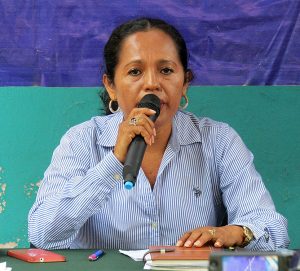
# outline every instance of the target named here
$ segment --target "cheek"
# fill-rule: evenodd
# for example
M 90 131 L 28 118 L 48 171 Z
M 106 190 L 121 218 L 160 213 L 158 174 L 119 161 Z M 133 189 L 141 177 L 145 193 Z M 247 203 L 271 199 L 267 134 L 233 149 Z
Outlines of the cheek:
M 184 83 L 184 78 L 181 76 L 175 76 L 174 78 L 167 83 L 171 87 L 174 92 L 175 90 L 177 94 L 181 96 L 183 92 L 185 84 Z
M 162 108 L 164 113 L 167 113 L 167 115 L 172 116 L 176 113 L 179 108 L 181 96 L 178 95 L 178 89 L 176 94 L 175 95 L 173 91 L 172 93 L 167 96 L 169 96 L 168 99 L 167 104 Z
M 126 117 L 132 110 L 132 109 L 136 107 L 136 102 L 137 96 L 132 93 L 130 92 L 132 91 L 122 91 L 122 93 L 119 93 L 118 98 L 119 105 L 125 116 Z
M 172 105 L 174 105 L 175 106 L 180 104 L 180 101 L 185 91 L 185 89 L 183 83 L 183 82 L 178 80 L 177 82 L 172 84 L 173 85 L 169 85 L 169 94 L 170 98 L 172 101 Z

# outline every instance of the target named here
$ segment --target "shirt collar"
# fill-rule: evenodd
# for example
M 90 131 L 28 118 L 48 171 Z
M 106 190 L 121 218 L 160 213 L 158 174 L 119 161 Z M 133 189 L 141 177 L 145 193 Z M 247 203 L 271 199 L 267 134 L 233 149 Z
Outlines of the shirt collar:
M 201 142 L 202 141 L 201 132 L 199 125 L 199 120 L 196 116 L 188 112 L 178 111 L 175 115 L 173 120 L 172 133 L 170 140 L 170 144 L 174 146 L 176 150 L 176 146 L 188 145 L 193 144 L 197 142 Z
M 170 147 L 175 151 L 178 151 L 181 145 L 187 145 L 192 144 L 197 142 L 201 142 L 201 130 L 199 124 L 199 120 L 196 116 L 191 113 L 180 111 L 178 111 L 175 115 L 173 119 L 172 128 L 172 133 L 169 142 Z M 110 147 L 114 147 L 116 142 L 119 126 L 123 119 L 123 112 L 119 112 L 103 117 L 98 117 L 96 118 L 98 138 L 98 144 L 103 146 Z
M 117 113 L 112 114 L 102 117 L 97 117 L 96 119 L 98 139 L 97 143 L 102 146 L 108 147 L 112 147 L 115 146 L 118 133 L 119 126 L 123 119 L 123 112 L 119 112 Z

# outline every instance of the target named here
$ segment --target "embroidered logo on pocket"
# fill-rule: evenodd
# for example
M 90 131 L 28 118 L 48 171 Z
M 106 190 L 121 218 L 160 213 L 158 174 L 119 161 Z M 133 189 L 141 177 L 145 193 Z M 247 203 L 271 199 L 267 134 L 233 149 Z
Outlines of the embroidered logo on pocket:
M 202 192 L 200 188 L 201 187 L 193 187 L 193 191 L 196 198 L 199 198 L 201 196 Z

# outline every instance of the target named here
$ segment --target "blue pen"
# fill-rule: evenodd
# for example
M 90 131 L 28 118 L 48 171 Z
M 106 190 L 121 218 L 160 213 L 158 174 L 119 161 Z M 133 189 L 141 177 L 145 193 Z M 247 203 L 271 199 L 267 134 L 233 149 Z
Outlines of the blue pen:
M 95 261 L 97 260 L 105 254 L 103 250 L 98 250 L 96 251 L 87 258 L 91 261 Z

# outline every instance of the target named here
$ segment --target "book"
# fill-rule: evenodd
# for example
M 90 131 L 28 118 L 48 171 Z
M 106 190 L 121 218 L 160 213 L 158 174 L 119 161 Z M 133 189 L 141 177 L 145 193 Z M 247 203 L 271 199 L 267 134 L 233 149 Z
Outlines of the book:
M 33 263 L 44 262 L 62 262 L 67 261 L 65 257 L 59 254 L 46 250 L 34 248 L 35 249 L 12 249 L 7 251 L 7 255 L 24 261 Z
M 219 251 L 221 248 L 216 248 L 212 246 L 206 246 L 198 248 L 196 247 L 192 247 L 188 248 L 184 247 L 168 246 L 153 246 L 149 247 L 150 253 L 145 257 L 146 263 L 144 269 L 161 270 L 183 270 L 197 271 L 208 270 L 210 254 L 214 251 Z

